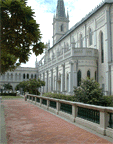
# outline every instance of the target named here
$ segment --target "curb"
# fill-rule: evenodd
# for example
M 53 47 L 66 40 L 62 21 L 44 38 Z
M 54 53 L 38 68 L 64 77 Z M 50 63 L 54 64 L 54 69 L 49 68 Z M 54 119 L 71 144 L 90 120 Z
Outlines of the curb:
M 0 144 L 7 144 L 6 131 L 5 119 L 4 114 L 4 105 L 3 107 L 2 102 L 0 98 Z

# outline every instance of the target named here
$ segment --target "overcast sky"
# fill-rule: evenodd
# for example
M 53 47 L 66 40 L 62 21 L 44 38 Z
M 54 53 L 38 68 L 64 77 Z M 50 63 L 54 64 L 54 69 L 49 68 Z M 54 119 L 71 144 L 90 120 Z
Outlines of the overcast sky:
M 53 16 L 56 11 L 57 1 L 58 0 L 28 0 L 28 1 L 27 5 L 32 7 L 31 8 L 35 13 L 35 18 L 37 23 L 40 24 L 40 29 L 42 36 L 42 43 L 43 41 L 46 45 L 46 41 L 47 43 L 50 39 L 50 46 L 52 46 L 52 42 L 53 28 L 52 24 L 53 20 Z M 69 29 L 82 19 L 87 14 L 98 5 L 103 1 L 101 0 L 64 0 L 66 15 L 67 13 L 67 8 L 69 12 L 69 18 L 70 22 L 69 25 Z M 30 61 L 25 64 L 21 64 L 22 67 L 35 67 L 36 56 L 33 53 L 28 60 Z M 42 55 L 37 57 L 38 62 L 39 61 L 43 55 L 42 53 Z

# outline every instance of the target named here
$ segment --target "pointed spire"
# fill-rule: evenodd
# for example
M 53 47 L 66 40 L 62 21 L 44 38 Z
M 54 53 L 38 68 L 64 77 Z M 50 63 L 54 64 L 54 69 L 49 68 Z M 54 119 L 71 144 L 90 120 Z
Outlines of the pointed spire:
M 62 0 L 58 0 L 57 5 L 57 9 L 56 13 L 58 16 L 59 17 L 66 17 L 65 12 L 64 1 Z
M 67 18 L 69 19 L 68 7 L 67 10 Z

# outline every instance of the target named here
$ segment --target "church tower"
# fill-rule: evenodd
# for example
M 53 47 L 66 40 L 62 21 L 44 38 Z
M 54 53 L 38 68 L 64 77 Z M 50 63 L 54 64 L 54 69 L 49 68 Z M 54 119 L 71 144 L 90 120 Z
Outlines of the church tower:
M 69 16 L 67 11 L 67 17 L 65 13 L 64 1 L 62 0 L 58 0 L 57 5 L 56 11 L 56 15 L 54 15 L 53 22 L 53 45 L 68 31 L 69 27 Z

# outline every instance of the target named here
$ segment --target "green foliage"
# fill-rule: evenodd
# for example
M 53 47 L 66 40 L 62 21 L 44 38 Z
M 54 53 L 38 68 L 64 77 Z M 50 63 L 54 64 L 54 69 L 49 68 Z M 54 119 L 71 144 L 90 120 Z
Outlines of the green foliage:
M 22 98 L 23 100 L 23 97 L 17 96 L 11 96 L 13 95 L 9 96 L 11 95 L 5 95 L 7 96 L 2 96 L 2 100 L 9 99 L 15 99 Z
M 37 79 L 29 79 L 28 81 L 24 81 L 19 83 L 16 87 L 15 90 L 20 90 L 20 88 L 22 88 L 24 92 L 25 94 L 25 92 L 29 92 L 31 94 L 36 94 L 36 95 L 40 94 L 38 90 L 38 88 L 42 87 L 40 86 L 45 86 L 45 82 L 40 80 L 41 79 L 35 80 Z
M 106 106 L 113 107 L 113 96 L 104 96 L 100 99 L 101 103 L 102 106 Z
M 0 96 L 16 96 L 16 93 L 0 93 Z
M 67 95 L 54 93 L 48 92 L 50 93 L 44 93 L 43 96 L 48 97 L 59 99 L 62 99 L 70 101 L 74 101 L 75 100 L 74 96 Z
M 76 101 L 77 101 L 90 104 L 98 104 L 99 100 L 102 96 L 102 90 L 103 89 L 99 88 L 99 84 L 93 79 L 91 79 L 87 78 L 86 80 L 82 80 L 81 85 L 78 87 L 74 87 L 74 93 Z
M 99 87 L 99 83 L 98 83 L 93 79 L 91 79 L 87 78 L 86 80 L 82 80 L 81 85 L 78 87 L 74 87 L 74 91 L 75 101 L 79 102 L 83 102 L 84 103 L 97 105 L 106 106 L 112 106 L 113 101 L 113 97 L 109 96 L 110 97 L 106 96 L 103 96 L 102 91 L 103 90 Z
M 37 24 L 34 18 L 34 13 L 30 6 L 26 6 L 27 2 L 26 0 L 0 0 L 1 12 L 1 47 L 0 45 L 1 49 L 0 55 L 1 53 L 0 60 L 0 73 L 4 73 L 9 70 L 13 70 L 22 63 L 26 63 L 29 59 L 30 53 L 31 55 L 31 49 L 35 54 L 36 56 L 43 53 L 44 46 L 45 48 L 46 46 L 41 41 L 41 33 L 39 28 L 39 24 Z
M 13 88 L 11 84 L 9 83 L 3 85 L 5 91 L 6 90 L 12 90 Z

